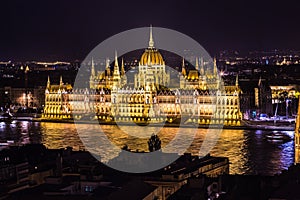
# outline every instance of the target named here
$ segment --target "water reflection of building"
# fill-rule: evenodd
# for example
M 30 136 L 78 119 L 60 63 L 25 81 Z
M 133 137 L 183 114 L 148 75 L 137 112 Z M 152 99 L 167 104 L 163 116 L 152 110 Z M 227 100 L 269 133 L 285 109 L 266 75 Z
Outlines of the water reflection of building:
M 120 70 L 117 55 L 115 57 L 114 66 L 113 70 L 110 69 L 109 62 L 107 59 L 105 71 L 96 73 L 93 59 L 92 64 L 89 89 L 73 89 L 70 85 L 66 85 L 61 81 L 59 85 L 51 85 L 49 79 L 47 85 L 45 103 L 44 117 L 60 119 L 65 118 L 80 118 L 91 113 L 96 113 L 97 117 L 102 120 L 108 120 L 112 119 L 122 121 L 134 121 L 138 122 L 168 120 L 173 120 L 187 115 L 191 121 L 206 124 L 223 122 L 232 125 L 240 125 L 241 116 L 239 98 L 241 92 L 237 76 L 235 85 L 227 86 L 223 86 L 217 72 L 216 60 L 212 70 L 208 69 L 204 70 L 204 63 L 201 59 L 199 70 L 199 60 L 196 59 L 195 69 L 186 69 L 183 58 L 182 71 L 179 73 L 180 77 L 180 87 L 174 90 L 169 88 L 170 80 L 170 75 L 167 71 L 163 57 L 160 53 L 154 46 L 154 41 L 152 35 L 152 28 L 150 34 L 149 45 L 142 55 L 138 67 L 138 72 L 134 77 L 134 88 L 126 87 L 127 79 L 125 72 L 123 59 Z

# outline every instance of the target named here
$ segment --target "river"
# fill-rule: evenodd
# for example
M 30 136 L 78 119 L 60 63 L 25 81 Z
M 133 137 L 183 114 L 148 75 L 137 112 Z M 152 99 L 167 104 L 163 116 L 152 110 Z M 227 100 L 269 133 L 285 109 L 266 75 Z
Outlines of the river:
M 271 131 L 253 130 L 233 130 L 225 129 L 220 131 L 220 135 L 210 153 L 213 156 L 224 156 L 229 158 L 230 163 L 230 174 L 250 174 L 273 175 L 279 173 L 294 163 L 294 140 L 285 143 L 269 142 L 265 136 Z M 118 155 L 116 151 L 105 148 L 97 143 L 97 137 L 91 136 L 93 131 L 99 129 L 99 125 L 83 124 L 59 123 L 18 121 L 14 121 L 10 124 L 0 122 L 0 141 L 13 140 L 19 144 L 38 143 L 42 143 L 48 148 L 64 148 L 68 146 L 73 147 L 74 150 L 87 150 L 81 139 L 91 142 L 95 142 L 94 146 L 99 150 L 104 161 L 112 158 Z M 169 142 L 173 140 L 178 132 L 178 128 L 165 127 L 160 129 L 148 127 L 142 129 L 146 131 L 140 131 L 140 127 L 131 126 L 125 127 L 119 127 L 115 125 L 101 125 L 101 130 L 106 134 L 97 133 L 98 136 L 108 138 L 111 143 L 120 148 L 126 144 L 131 150 L 147 151 L 147 141 L 152 132 L 157 132 L 162 142 L 162 147 L 166 146 Z M 207 129 L 193 129 L 192 142 L 190 146 L 186 151 L 198 156 L 198 154 L 201 146 L 207 135 Z M 180 138 L 182 141 L 177 142 L 173 147 L 174 151 L 181 149 L 187 135 Z M 284 133 L 293 137 L 293 131 L 286 131 Z M 190 134 L 188 129 L 181 129 L 185 134 Z M 77 130 L 81 130 L 79 136 Z M 127 129 L 127 133 L 123 132 Z

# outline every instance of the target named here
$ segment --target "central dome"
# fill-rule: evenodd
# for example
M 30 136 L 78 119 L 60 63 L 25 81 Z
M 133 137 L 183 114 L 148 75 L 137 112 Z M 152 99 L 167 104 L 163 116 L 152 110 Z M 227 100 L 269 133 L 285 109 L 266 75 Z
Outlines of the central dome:
M 163 65 L 165 64 L 162 56 L 158 50 L 154 47 L 154 42 L 152 34 L 152 25 L 150 28 L 150 33 L 149 46 L 142 55 L 140 61 L 140 65 Z
M 149 48 L 147 49 L 146 49 L 144 53 L 142 55 L 140 61 L 140 65 L 164 65 L 164 61 L 162 56 L 158 50 L 154 48 Z

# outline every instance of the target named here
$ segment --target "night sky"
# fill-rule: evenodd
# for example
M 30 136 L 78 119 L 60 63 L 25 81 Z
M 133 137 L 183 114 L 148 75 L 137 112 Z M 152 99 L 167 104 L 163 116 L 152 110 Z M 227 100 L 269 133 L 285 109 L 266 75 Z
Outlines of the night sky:
M 249 1 L 238 0 L 234 1 L 230 0 L 221 1 L 209 0 L 183 0 L 179 1 L 169 0 L 127 1 L 77 0 L 23 0 L 16 1 L 6 0 L 0 2 L 0 61 L 11 60 L 19 61 L 32 60 L 46 60 L 50 61 L 61 60 L 72 61 L 76 59 L 82 59 L 100 42 L 113 35 L 131 28 L 144 27 L 150 25 L 174 29 L 188 35 L 196 40 L 212 55 L 221 50 L 237 50 L 241 52 L 246 52 L 250 50 L 291 49 L 300 50 L 300 2 L 288 0 L 278 2 L 274 1 L 253 0 Z

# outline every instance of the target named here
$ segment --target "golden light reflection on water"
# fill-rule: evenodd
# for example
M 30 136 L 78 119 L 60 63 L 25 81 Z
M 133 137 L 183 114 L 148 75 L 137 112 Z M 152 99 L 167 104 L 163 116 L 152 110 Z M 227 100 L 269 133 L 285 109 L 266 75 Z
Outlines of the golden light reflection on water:
M 231 165 L 230 166 L 230 173 L 233 174 L 243 174 L 247 169 L 246 165 L 247 161 L 247 152 L 244 152 L 245 146 L 244 148 L 245 143 L 244 142 L 245 140 L 243 130 L 223 130 L 219 140 L 217 144 L 215 146 L 211 151 L 211 155 L 214 156 L 229 157 Z
M 293 141 L 285 144 L 271 144 L 264 139 L 267 132 L 258 131 L 236 130 L 222 130 L 219 140 L 210 152 L 211 156 L 221 156 L 228 157 L 230 161 L 230 174 L 256 174 L 254 173 L 272 174 L 278 173 L 283 169 L 285 169 L 293 163 Z M 86 146 L 91 146 L 90 151 L 96 155 L 101 155 L 101 159 L 104 163 L 117 156 L 121 149 L 126 144 L 131 150 L 148 151 L 147 141 L 149 139 L 145 137 L 139 138 L 126 133 L 116 126 L 106 125 L 102 125 L 101 127 L 105 134 L 102 134 L 99 130 L 99 125 L 76 124 L 77 129 L 74 124 L 52 123 L 41 123 L 42 141 L 48 148 L 63 148 L 70 146 L 77 150 L 87 149 Z M 187 151 L 195 155 L 199 155 L 200 148 L 207 134 L 207 129 L 196 129 L 195 137 Z M 164 147 L 172 141 L 178 132 L 178 128 L 162 128 L 158 134 L 162 142 L 162 147 Z M 184 129 L 182 137 L 178 138 L 178 142 L 173 145 L 169 150 L 175 152 L 182 146 L 186 138 L 190 137 L 193 132 L 188 129 Z M 135 127 L 129 125 L 126 131 L 131 132 Z M 114 144 L 112 149 L 108 143 Z M 149 128 L 150 136 L 153 130 Z M 78 137 L 77 130 L 81 133 Z
M 54 149 L 64 148 L 69 147 L 73 147 L 74 150 L 83 150 L 85 149 L 77 133 L 77 132 L 76 128 L 74 124 L 64 123 L 48 123 L 44 122 L 46 123 L 41 123 L 41 130 L 43 134 L 42 141 L 42 142 L 47 148 Z

